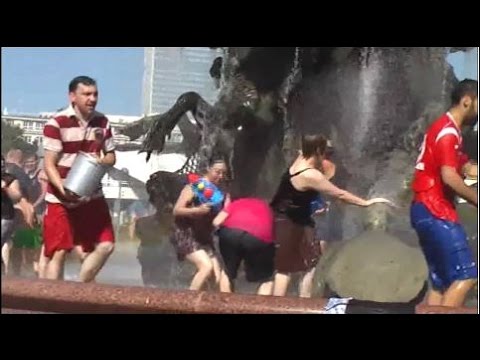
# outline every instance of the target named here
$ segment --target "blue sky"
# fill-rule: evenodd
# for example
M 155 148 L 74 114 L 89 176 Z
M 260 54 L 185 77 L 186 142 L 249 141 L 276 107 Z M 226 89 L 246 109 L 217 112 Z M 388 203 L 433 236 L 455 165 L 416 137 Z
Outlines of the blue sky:
M 68 82 L 77 75 L 87 75 L 95 78 L 98 82 L 100 96 L 98 110 L 108 114 L 129 115 L 141 115 L 142 111 L 141 99 L 143 75 L 143 47 L 133 48 L 124 47 L 110 48 L 85 48 L 66 47 L 58 48 L 50 47 L 8 48 L 2 47 L 1 95 L 2 110 L 6 107 L 9 113 L 36 113 L 50 111 L 54 111 L 68 103 Z
M 450 63 L 454 68 L 456 76 L 461 80 L 467 78 L 474 79 L 478 80 L 478 48 L 467 53 L 459 52 L 451 54 L 448 59 Z
M 115 48 L 87 48 L 65 47 L 59 48 L 49 47 L 8 48 L 2 47 L 2 61 L 1 102 L 2 110 L 7 108 L 9 113 L 29 113 L 33 114 L 49 111 L 54 111 L 67 104 L 67 87 L 70 80 L 77 75 L 88 75 L 97 79 L 100 93 L 99 111 L 109 114 L 126 115 L 142 115 L 143 48 L 119 47 Z M 468 54 L 457 53 L 450 56 L 449 61 L 455 68 L 456 75 L 460 79 L 467 77 L 478 79 L 477 59 L 478 55 L 478 50 Z

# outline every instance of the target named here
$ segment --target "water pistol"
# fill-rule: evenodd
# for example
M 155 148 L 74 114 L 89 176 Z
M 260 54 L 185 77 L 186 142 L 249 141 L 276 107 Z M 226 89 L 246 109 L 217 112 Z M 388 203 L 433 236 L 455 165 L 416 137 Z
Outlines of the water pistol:
M 189 174 L 187 177 L 189 185 L 191 185 L 195 195 L 195 197 L 200 204 L 210 204 L 215 212 L 220 212 L 222 209 L 225 197 L 221 190 L 216 186 L 212 183 L 207 180 L 196 174 Z
M 324 210 L 325 212 L 327 209 L 327 204 L 322 198 L 319 194 L 310 204 L 310 209 L 311 215 L 316 215 L 314 214 L 318 211 Z

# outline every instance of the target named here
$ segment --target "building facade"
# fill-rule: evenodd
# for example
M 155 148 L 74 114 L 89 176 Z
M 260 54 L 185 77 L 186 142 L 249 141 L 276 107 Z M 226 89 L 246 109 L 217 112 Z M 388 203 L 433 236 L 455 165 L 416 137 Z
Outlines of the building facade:
M 4 114 L 1 115 L 1 120 L 12 126 L 21 128 L 23 132 L 22 138 L 29 143 L 35 142 L 40 146 L 43 142 L 43 129 L 45 124 L 55 113 L 42 113 L 38 115 Z M 116 144 L 135 143 L 139 143 L 139 140 L 131 142 L 128 137 L 119 134 L 118 130 L 135 121 L 139 120 L 142 117 L 136 116 L 107 115 L 112 127 L 114 138 Z
M 207 47 L 146 47 L 144 51 L 143 107 L 144 115 L 159 114 L 164 113 L 171 108 L 182 93 L 193 91 L 199 93 L 208 103 L 214 104 L 218 95 L 218 91 L 213 80 L 210 75 L 210 69 L 216 57 L 222 56 L 222 50 L 214 50 Z M 177 126 L 172 133 L 172 142 L 182 142 L 182 136 Z
M 144 51 L 144 61 L 143 102 L 144 114 L 148 115 L 162 113 L 170 109 L 181 94 L 186 92 L 193 91 L 197 92 L 209 102 L 213 103 L 216 99 L 218 92 L 209 72 L 215 58 L 222 56 L 221 50 L 214 50 L 207 47 L 146 47 Z

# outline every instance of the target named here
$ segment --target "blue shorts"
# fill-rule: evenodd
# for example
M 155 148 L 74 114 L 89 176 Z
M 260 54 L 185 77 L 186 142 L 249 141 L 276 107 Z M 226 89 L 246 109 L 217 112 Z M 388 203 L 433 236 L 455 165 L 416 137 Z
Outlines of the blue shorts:
M 413 203 L 411 210 L 411 222 L 418 235 L 422 249 L 428 265 L 432 285 L 435 290 L 445 291 L 456 281 L 471 279 L 475 279 L 479 276 L 476 261 L 469 246 L 466 232 L 460 224 L 442 220 L 436 217 L 421 203 Z

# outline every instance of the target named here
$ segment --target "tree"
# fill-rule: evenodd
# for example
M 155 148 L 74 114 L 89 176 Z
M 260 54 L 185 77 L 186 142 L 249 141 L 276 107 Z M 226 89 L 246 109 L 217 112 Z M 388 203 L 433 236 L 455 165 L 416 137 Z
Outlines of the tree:
M 2 155 L 12 149 L 19 149 L 25 152 L 36 152 L 37 148 L 33 145 L 28 143 L 22 138 L 23 132 L 21 128 L 14 126 L 9 125 L 6 121 L 2 120 L 1 123 L 1 149 Z

